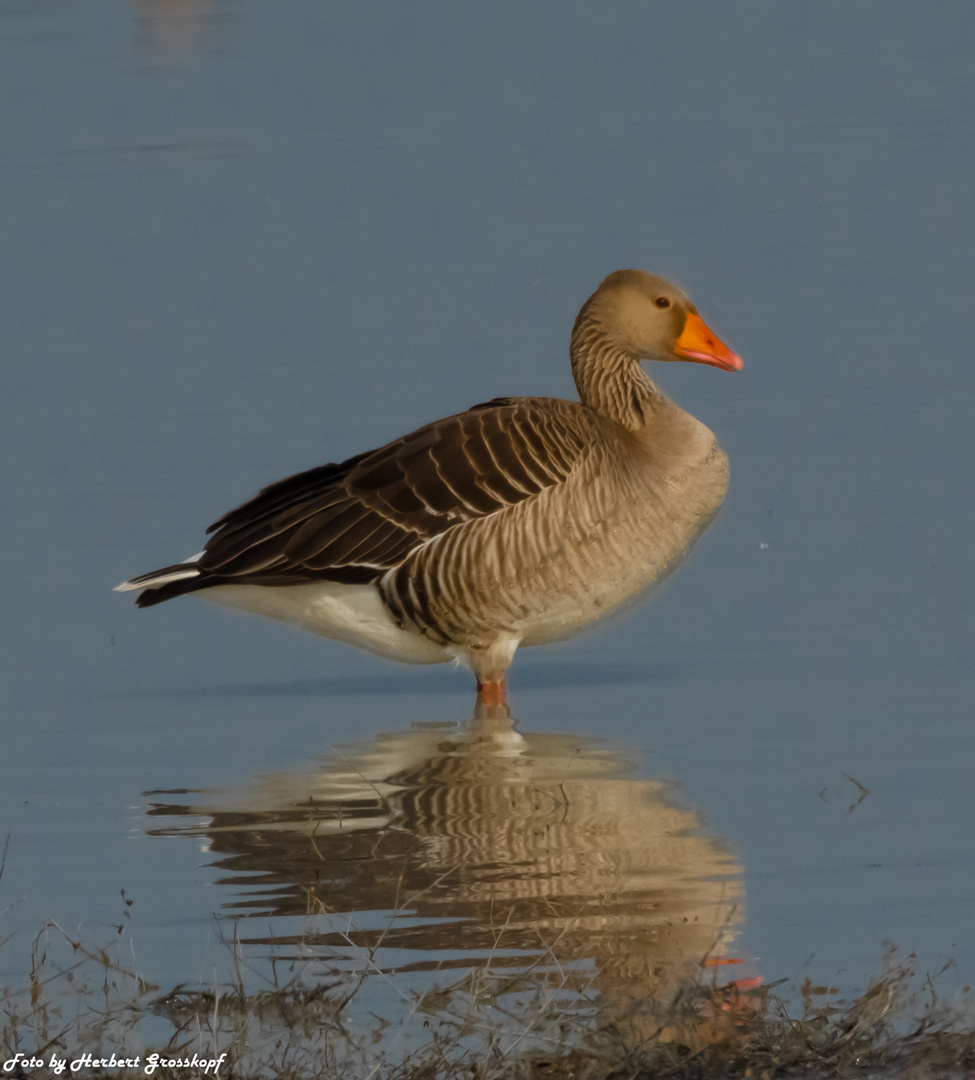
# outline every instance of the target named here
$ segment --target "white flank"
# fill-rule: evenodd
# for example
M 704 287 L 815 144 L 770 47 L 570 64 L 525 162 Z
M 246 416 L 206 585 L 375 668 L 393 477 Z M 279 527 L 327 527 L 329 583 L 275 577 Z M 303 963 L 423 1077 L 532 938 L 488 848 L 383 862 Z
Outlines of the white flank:
M 400 629 L 382 602 L 379 592 L 373 584 L 319 583 L 273 587 L 250 585 L 219 585 L 200 590 L 198 596 L 224 605 L 259 614 L 306 629 L 322 636 L 364 648 L 384 657 L 410 663 L 438 663 L 453 660 L 453 654 L 421 635 Z

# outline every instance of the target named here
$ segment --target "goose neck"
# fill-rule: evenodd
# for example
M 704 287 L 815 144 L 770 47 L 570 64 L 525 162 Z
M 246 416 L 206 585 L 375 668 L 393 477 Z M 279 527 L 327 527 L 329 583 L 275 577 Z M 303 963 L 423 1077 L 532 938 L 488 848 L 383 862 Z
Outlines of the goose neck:
M 597 321 L 579 319 L 573 331 L 570 352 L 573 377 L 582 403 L 597 413 L 616 422 L 631 432 L 641 432 L 666 401 L 642 368 L 638 357 L 614 340 Z

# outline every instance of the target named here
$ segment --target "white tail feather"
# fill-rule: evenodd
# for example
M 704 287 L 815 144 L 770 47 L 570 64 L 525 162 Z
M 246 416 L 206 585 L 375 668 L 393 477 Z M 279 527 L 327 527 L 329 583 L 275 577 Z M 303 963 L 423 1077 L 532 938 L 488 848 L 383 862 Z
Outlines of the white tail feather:
M 141 577 L 123 583 L 115 587 L 113 591 L 129 591 L 158 588 L 171 582 L 199 576 L 199 569 L 189 569 L 178 571 L 173 571 L 154 577 Z

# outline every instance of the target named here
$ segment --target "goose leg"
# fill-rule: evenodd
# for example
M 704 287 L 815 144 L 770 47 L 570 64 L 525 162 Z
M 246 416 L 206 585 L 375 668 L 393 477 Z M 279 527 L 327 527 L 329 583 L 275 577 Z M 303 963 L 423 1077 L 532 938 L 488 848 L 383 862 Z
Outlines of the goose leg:
M 498 633 L 494 639 L 483 646 L 466 649 L 466 658 L 476 677 L 478 702 L 488 706 L 506 706 L 506 675 L 521 637 L 509 632 Z
M 477 687 L 478 703 L 487 706 L 506 706 L 506 681 L 503 677 L 493 680 L 487 679 L 483 682 L 478 678 Z

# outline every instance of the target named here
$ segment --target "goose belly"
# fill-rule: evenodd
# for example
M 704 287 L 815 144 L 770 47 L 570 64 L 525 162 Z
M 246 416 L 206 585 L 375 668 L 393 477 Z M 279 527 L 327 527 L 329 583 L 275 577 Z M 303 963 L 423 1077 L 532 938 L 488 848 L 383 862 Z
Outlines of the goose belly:
M 371 584 L 350 584 L 324 581 L 314 583 L 275 587 L 252 585 L 220 585 L 201 590 L 198 595 L 223 605 L 259 614 L 306 629 L 319 635 L 363 648 L 384 657 L 410 663 L 428 664 L 450 661 L 454 656 L 439 645 L 416 633 L 399 627 L 384 604 L 376 587 Z
M 665 579 L 687 553 L 698 532 L 693 533 L 663 552 L 659 549 L 641 551 L 639 544 L 625 542 L 626 529 L 594 536 L 590 551 L 578 551 L 575 557 L 564 561 L 557 585 L 523 622 L 521 644 L 527 646 L 563 639 L 636 600 Z

